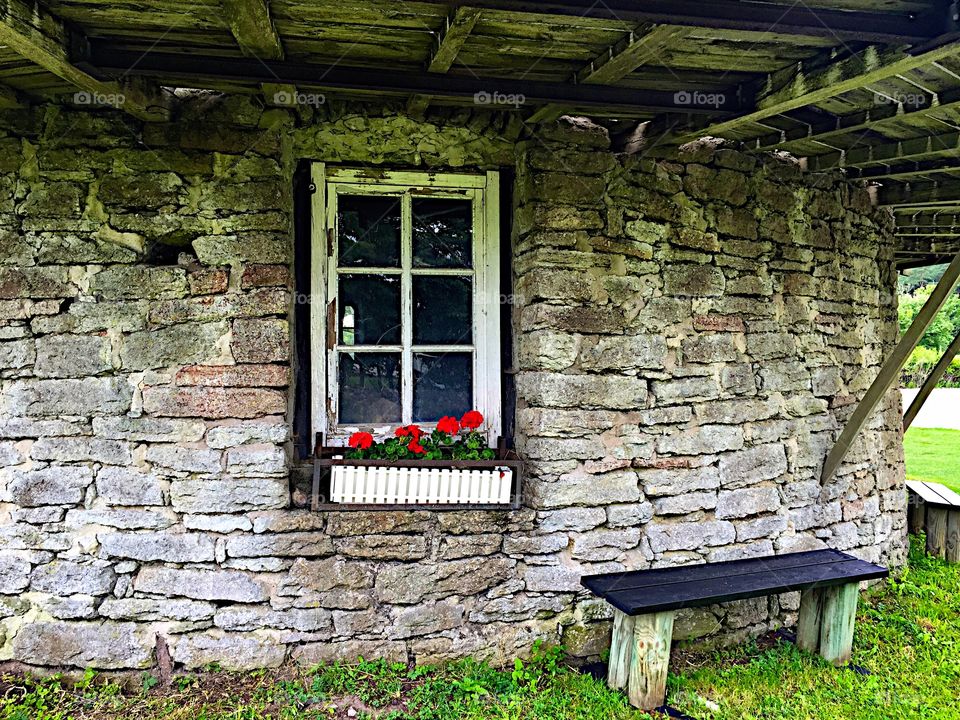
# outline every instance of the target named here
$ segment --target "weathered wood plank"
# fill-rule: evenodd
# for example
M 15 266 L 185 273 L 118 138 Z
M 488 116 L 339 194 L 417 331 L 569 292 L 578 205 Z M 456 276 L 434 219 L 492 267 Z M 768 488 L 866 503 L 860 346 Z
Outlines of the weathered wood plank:
M 920 497 L 912 493 L 908 494 L 908 532 L 915 535 L 924 532 L 925 524 L 925 504 Z
M 667 676 L 674 619 L 674 611 L 669 611 L 652 614 L 636 616 L 635 621 L 633 639 L 633 645 L 628 683 L 628 697 L 631 705 L 643 710 L 652 710 L 665 704 Z
M 22 0 L 7 0 L 0 8 L 0 44 L 7 46 L 19 55 L 61 78 L 94 98 L 101 98 L 144 120 L 163 120 L 168 116 L 165 105 L 160 95 L 146 91 L 143 83 L 120 84 L 115 82 L 98 80 L 70 63 L 68 48 L 69 33 L 62 21 L 39 6 L 31 6 Z
M 227 21 L 233 35 L 244 54 L 251 57 L 273 60 L 283 59 L 284 53 L 280 38 L 271 19 L 267 0 L 223 0 L 223 6 Z
M 946 540 L 945 547 L 945 560 L 949 563 L 955 564 L 960 563 L 960 511 L 956 510 L 949 510 L 947 518 Z
M 464 6 L 457 8 L 453 15 L 448 18 L 437 42 L 436 48 L 427 64 L 427 70 L 431 72 L 443 73 L 447 72 L 456 60 L 457 56 L 473 30 L 482 13 L 479 9 Z
M 831 479 L 843 461 L 851 445 L 869 420 L 877 406 L 899 377 L 905 363 L 938 313 L 949 298 L 960 276 L 960 254 L 957 253 L 928 300 L 891 354 L 884 362 L 876 378 L 854 411 L 843 431 L 825 461 L 821 477 L 823 483 Z
M 927 378 L 909 407 L 904 417 L 904 432 L 909 429 L 912 423 L 916 418 L 925 403 L 936 387 L 954 359 L 960 351 L 960 334 L 959 332 L 938 363 Z
M 608 670 L 607 683 L 611 689 L 622 690 L 627 689 L 633 653 L 634 643 L 635 618 L 615 609 L 614 614 Z
M 825 659 L 836 666 L 845 665 L 851 658 L 855 619 L 859 595 L 859 583 L 850 583 L 844 585 L 828 587 L 823 590 L 823 608 L 819 654 Z
M 822 56 L 807 64 L 801 62 L 770 77 L 764 87 L 754 97 L 755 109 L 734 119 L 711 124 L 704 128 L 681 136 L 678 141 L 692 140 L 705 135 L 725 135 L 748 123 L 755 122 L 820 102 L 828 99 L 907 72 L 955 54 L 960 50 L 960 43 L 953 41 L 924 53 L 909 55 L 904 47 L 888 47 L 872 45 L 851 56 L 834 61 L 828 56 Z M 809 64 L 819 65 L 816 70 L 807 70 Z
M 639 67 L 653 61 L 662 65 L 661 57 L 668 46 L 677 40 L 689 35 L 692 29 L 663 25 L 641 28 L 628 34 L 624 41 L 610 48 L 579 71 L 574 78 L 576 82 L 582 84 L 614 84 Z M 559 104 L 547 104 L 533 113 L 527 121 L 531 123 L 552 122 L 569 109 Z
M 929 555 L 943 559 L 946 555 L 947 532 L 948 516 L 949 511 L 945 508 L 928 505 L 926 511 L 926 550 Z
M 796 643 L 799 648 L 810 653 L 815 653 L 819 651 L 821 629 L 823 613 L 823 588 L 814 588 L 803 591 L 801 594 Z

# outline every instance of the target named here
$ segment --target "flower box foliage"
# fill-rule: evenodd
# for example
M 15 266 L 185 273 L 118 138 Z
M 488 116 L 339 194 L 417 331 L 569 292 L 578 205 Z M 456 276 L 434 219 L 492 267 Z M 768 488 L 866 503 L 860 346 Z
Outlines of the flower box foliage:
M 465 461 L 492 460 L 496 455 L 495 451 L 487 446 L 485 435 L 478 430 L 483 422 L 482 414 L 472 409 L 459 419 L 447 416 L 440 419 L 433 431 L 426 431 L 414 424 L 399 427 L 391 438 L 377 442 L 369 432 L 355 432 L 349 439 L 350 449 L 343 454 L 347 459 L 364 460 L 428 460 L 432 461 L 453 460 Z

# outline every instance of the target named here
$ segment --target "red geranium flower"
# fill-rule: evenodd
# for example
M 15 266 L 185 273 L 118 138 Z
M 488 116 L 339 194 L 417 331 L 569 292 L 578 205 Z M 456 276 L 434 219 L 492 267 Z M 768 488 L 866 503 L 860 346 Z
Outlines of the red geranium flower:
M 422 434 L 422 431 L 420 427 L 412 424 L 412 425 L 398 427 L 394 434 L 398 437 L 411 437 L 415 440 L 419 440 Z
M 356 432 L 349 438 L 349 444 L 351 448 L 363 450 L 369 449 L 373 443 L 373 436 L 367 432 Z
M 473 430 L 481 426 L 483 422 L 483 417 L 481 413 L 475 410 L 471 410 L 464 414 L 460 422 L 461 426 L 468 429 Z
M 425 454 L 426 452 L 425 448 L 414 438 L 409 442 L 407 446 L 408 450 L 416 454 Z
M 440 419 L 437 424 L 437 430 L 446 433 L 450 435 L 454 435 L 458 433 L 460 428 L 459 423 L 455 417 L 445 416 Z

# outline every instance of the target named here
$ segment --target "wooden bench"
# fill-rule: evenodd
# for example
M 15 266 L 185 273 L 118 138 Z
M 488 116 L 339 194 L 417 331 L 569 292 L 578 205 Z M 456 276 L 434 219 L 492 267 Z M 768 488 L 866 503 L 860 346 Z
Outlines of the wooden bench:
M 908 481 L 908 528 L 911 533 L 925 532 L 927 554 L 944 559 L 950 563 L 960 563 L 960 495 L 943 485 L 937 483 L 914 481 Z
M 615 607 L 607 683 L 613 689 L 626 689 L 631 705 L 644 710 L 652 710 L 664 705 L 674 614 L 676 610 L 767 595 L 802 591 L 796 644 L 802 649 L 819 654 L 836 665 L 846 664 L 850 658 L 860 581 L 887 577 L 887 569 L 835 550 L 828 549 L 760 558 L 631 572 L 584 576 L 580 584 Z

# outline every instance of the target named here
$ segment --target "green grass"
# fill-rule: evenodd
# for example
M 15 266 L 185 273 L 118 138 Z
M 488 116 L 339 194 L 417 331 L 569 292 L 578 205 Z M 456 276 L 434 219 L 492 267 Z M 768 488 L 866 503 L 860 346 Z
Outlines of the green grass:
M 904 440 L 907 478 L 942 483 L 960 492 L 960 430 L 912 428 L 906 434 Z
M 557 649 L 536 648 L 532 660 L 501 671 L 471 660 L 436 667 L 412 668 L 380 662 L 229 674 L 215 669 L 177 678 L 169 689 L 160 687 L 151 675 L 142 676 L 139 688 L 127 688 L 89 673 L 78 685 L 55 678 L 43 680 L 10 676 L 0 679 L 0 720 L 230 720 L 349 718 L 388 720 L 620 720 L 650 717 L 629 708 L 621 694 L 609 691 L 603 684 L 564 666 Z M 853 660 L 871 674 L 835 668 L 782 642 L 760 649 L 754 644 L 706 654 L 674 653 L 669 682 L 669 703 L 700 720 L 960 720 L 960 566 L 949 566 L 921 555 L 915 542 L 908 570 L 898 579 L 864 594 L 860 605 Z

